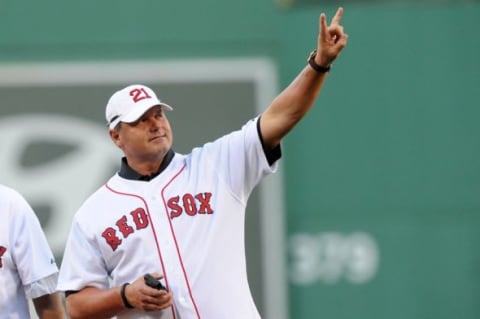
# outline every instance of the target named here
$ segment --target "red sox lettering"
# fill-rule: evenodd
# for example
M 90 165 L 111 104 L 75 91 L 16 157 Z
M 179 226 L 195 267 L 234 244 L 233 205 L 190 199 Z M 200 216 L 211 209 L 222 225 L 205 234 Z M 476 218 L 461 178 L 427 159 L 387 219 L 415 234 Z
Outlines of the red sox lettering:
M 116 223 L 116 227 L 121 234 L 123 238 L 126 238 L 136 230 L 140 230 L 146 228 L 148 225 L 148 217 L 144 209 L 139 207 L 131 212 L 130 214 L 133 220 L 133 224 L 135 225 L 135 229 L 128 224 L 127 216 L 122 216 Z M 110 246 L 114 252 L 122 242 L 122 240 L 117 234 L 117 230 L 112 227 L 108 227 L 103 231 L 102 235 Z
M 122 244 L 123 240 L 136 231 L 144 229 L 148 226 L 149 222 L 148 216 L 144 208 L 139 207 L 129 213 L 130 217 L 128 215 L 124 215 L 115 222 L 115 227 L 108 227 L 102 232 L 102 236 L 114 252 Z M 194 216 L 198 214 L 206 215 L 215 213 L 211 206 L 212 193 L 206 192 L 194 195 L 189 193 L 172 197 L 167 200 L 168 214 L 172 220 L 173 219 L 179 217 L 184 213 L 189 216 Z
M 194 216 L 197 214 L 213 214 L 213 209 L 211 208 L 210 201 L 213 194 L 209 192 L 194 194 L 187 193 L 182 196 L 176 196 L 171 198 L 167 201 L 167 205 L 170 210 L 169 214 L 171 219 L 181 216 L 183 212 L 190 216 Z
M 0 268 L 4 267 L 3 266 L 2 258 L 5 253 L 7 250 L 7 248 L 3 246 L 0 246 Z

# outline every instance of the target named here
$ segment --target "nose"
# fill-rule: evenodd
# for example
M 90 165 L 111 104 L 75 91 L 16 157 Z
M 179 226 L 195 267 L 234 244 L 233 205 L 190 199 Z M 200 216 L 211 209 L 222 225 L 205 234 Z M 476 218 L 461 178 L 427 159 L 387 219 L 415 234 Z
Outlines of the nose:
M 161 127 L 162 119 L 154 116 L 152 116 L 148 118 L 148 122 L 151 130 L 156 130 Z

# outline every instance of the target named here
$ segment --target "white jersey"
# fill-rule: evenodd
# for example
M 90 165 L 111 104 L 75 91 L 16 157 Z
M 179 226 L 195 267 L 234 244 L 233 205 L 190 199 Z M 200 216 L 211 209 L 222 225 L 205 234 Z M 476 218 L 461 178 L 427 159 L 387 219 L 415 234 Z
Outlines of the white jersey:
M 32 284 L 51 277 L 59 272 L 53 256 L 37 217 L 30 206 L 22 196 L 13 189 L 0 185 L 0 306 L 0 319 L 21 319 L 30 318 L 27 298 L 38 297 L 37 293 L 27 296 L 26 291 L 31 292 Z M 42 287 L 43 291 L 40 295 L 55 292 L 55 283 L 49 288 Z
M 86 286 L 91 286 L 104 289 L 133 281 L 144 273 L 158 272 L 165 275 L 164 283 L 168 290 L 172 291 L 178 313 L 172 308 L 159 312 L 144 312 L 136 309 L 126 310 L 117 316 L 118 318 L 245 319 L 256 319 L 260 317 L 252 298 L 247 280 L 244 240 L 244 223 L 247 200 L 253 189 L 265 175 L 274 171 L 277 165 L 268 165 L 256 127 L 257 120 L 251 120 L 242 128 L 200 148 L 196 148 L 188 155 L 175 154 L 169 165 L 156 177 L 149 182 L 130 180 L 115 175 L 86 201 L 74 217 L 61 268 L 58 288 L 63 291 L 79 290 Z

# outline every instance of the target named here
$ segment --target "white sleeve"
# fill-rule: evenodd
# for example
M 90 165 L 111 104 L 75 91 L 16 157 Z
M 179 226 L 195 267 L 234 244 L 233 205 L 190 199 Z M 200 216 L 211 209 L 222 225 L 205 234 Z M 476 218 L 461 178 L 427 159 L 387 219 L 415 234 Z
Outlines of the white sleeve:
M 245 203 L 254 188 L 265 175 L 275 172 L 277 166 L 277 162 L 270 166 L 265 155 L 257 128 L 257 123 L 259 117 L 249 121 L 239 130 L 226 135 L 211 143 L 206 144 L 203 149 L 204 156 L 215 156 L 209 159 L 215 166 L 215 170 L 219 176 L 231 189 L 238 199 Z
M 49 276 L 33 282 L 24 286 L 25 292 L 28 298 L 34 299 L 42 296 L 56 292 L 56 288 L 58 280 L 58 273 L 55 273 Z
M 34 283 L 42 280 L 58 273 L 58 269 L 52 252 L 49 246 L 38 219 L 30 206 L 22 196 L 18 194 L 12 203 L 12 210 L 11 241 L 14 245 L 12 252 L 12 257 L 16 266 L 23 285 L 27 289 Z M 51 293 L 51 288 L 46 287 L 47 293 Z
M 75 218 L 66 244 L 64 255 L 60 269 L 59 281 L 57 289 L 61 291 L 77 291 L 87 286 L 91 286 L 101 289 L 105 289 L 109 287 L 108 279 L 109 275 L 100 252 L 95 245 L 95 240 L 87 237 L 81 228 L 77 220 Z

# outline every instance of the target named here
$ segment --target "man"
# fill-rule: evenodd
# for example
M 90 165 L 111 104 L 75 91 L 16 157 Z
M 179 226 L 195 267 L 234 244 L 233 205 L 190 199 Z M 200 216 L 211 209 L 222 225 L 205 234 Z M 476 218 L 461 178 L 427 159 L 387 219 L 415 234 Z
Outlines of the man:
M 131 85 L 113 94 L 106 107 L 106 114 L 111 140 L 124 152 L 120 170 L 102 187 L 86 200 L 75 216 L 67 243 L 60 273 L 59 290 L 66 291 L 67 308 L 71 318 L 157 318 L 256 319 L 260 317 L 252 298 L 247 281 L 244 245 L 244 218 L 248 197 L 264 176 L 275 171 L 280 155 L 280 141 L 299 122 L 312 106 L 326 77 L 330 66 L 347 43 L 347 37 L 340 23 L 343 11 L 340 7 L 328 26 L 325 14 L 320 14 L 317 47 L 306 66 L 297 77 L 271 104 L 264 113 L 245 124 L 240 130 L 228 134 L 185 155 L 172 151 L 172 130 L 164 112 L 173 108 L 159 100 L 151 89 L 142 85 Z M 153 285 L 146 284 L 145 273 L 157 279 Z M 160 282 L 166 289 L 151 288 Z
M 23 319 L 30 318 L 28 298 L 32 299 L 37 314 L 40 319 L 64 319 L 66 316 L 61 296 L 56 290 L 58 271 L 53 255 L 42 230 L 38 219 L 30 206 L 18 192 L 0 184 L 0 319 Z

